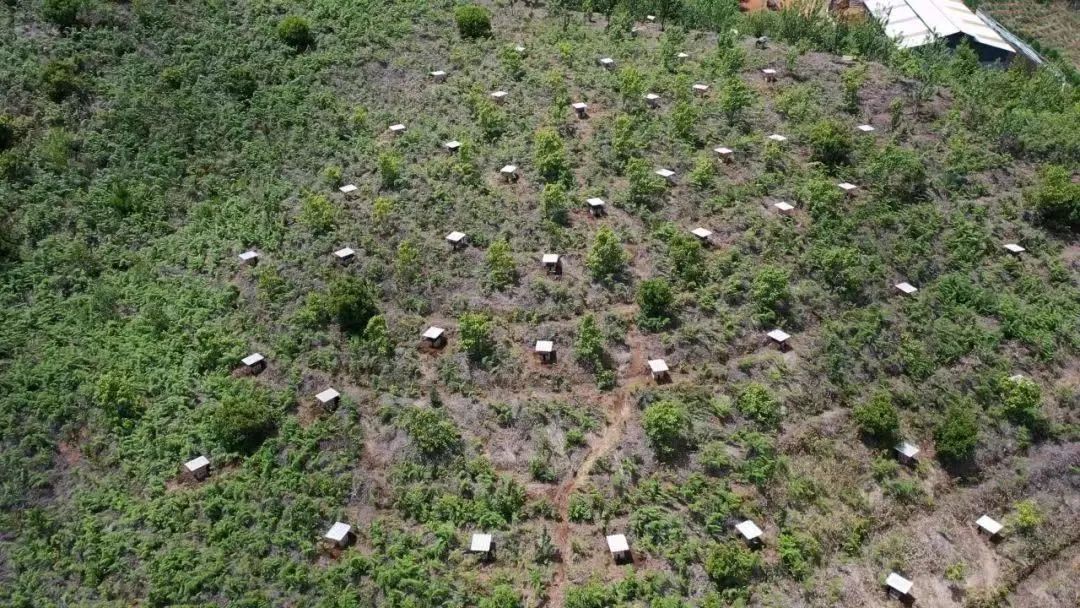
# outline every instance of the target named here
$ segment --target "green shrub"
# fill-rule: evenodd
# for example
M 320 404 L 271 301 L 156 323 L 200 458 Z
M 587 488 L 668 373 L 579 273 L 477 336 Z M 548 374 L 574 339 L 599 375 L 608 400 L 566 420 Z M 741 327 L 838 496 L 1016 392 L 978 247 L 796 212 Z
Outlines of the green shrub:
M 478 5 L 462 5 L 455 8 L 454 14 L 460 37 L 464 39 L 477 39 L 483 37 L 489 37 L 492 33 L 490 12 L 485 8 Z
M 477 608 L 522 608 L 523 604 L 520 595 L 512 586 L 504 584 L 499 584 L 494 587 L 491 595 L 480 600 Z
M 211 429 L 226 450 L 245 453 L 253 452 L 275 430 L 277 416 L 276 409 L 268 392 L 252 382 L 240 382 L 229 386 L 209 417 Z
M 456 450 L 460 445 L 461 440 L 459 432 L 455 424 L 443 410 L 418 407 L 414 407 L 403 413 L 403 426 L 409 434 L 418 450 L 426 457 L 436 457 Z
M 781 414 L 779 401 L 763 386 L 757 383 L 751 383 L 742 389 L 736 400 L 736 408 L 748 418 L 764 426 L 775 426 L 780 420 Z
M 309 194 L 302 200 L 298 220 L 314 233 L 324 233 L 332 229 L 337 219 L 337 209 L 328 198 L 320 194 Z
M 639 208 L 652 209 L 657 206 L 657 198 L 664 192 L 665 186 L 663 179 L 655 174 L 654 170 L 645 160 L 638 158 L 632 158 L 626 164 L 625 170 L 628 178 L 629 184 L 626 200 L 629 205 Z
M 751 297 L 755 304 L 756 310 L 756 317 L 761 324 L 770 325 L 777 322 L 786 308 L 791 296 L 789 287 L 790 281 L 790 273 L 785 269 L 774 266 L 764 266 L 756 273 L 751 286 Z
M 277 35 L 279 39 L 286 44 L 296 49 L 301 50 L 305 49 L 313 44 L 313 40 L 308 21 L 302 17 L 294 15 L 285 16 L 278 24 L 277 29 Z
M 1015 424 L 1023 426 L 1035 431 L 1045 430 L 1046 420 L 1042 412 L 1041 405 L 1042 396 L 1040 385 L 1028 377 L 1014 378 L 1002 378 L 998 384 L 998 388 L 1004 415 Z
M 969 459 L 973 454 L 978 441 L 979 429 L 976 410 L 968 400 L 957 400 L 950 404 L 945 411 L 935 431 L 935 437 L 937 453 L 944 461 L 963 461 Z
M 809 134 L 809 142 L 813 160 L 832 166 L 843 164 L 848 162 L 854 143 L 850 127 L 840 121 L 829 119 L 816 122 L 811 128 Z
M 71 28 L 78 24 L 78 16 L 85 3 L 85 0 L 43 0 L 41 10 L 43 18 L 52 23 L 62 28 Z
M 493 355 L 495 346 L 492 334 L 492 326 L 490 317 L 482 313 L 469 312 L 462 315 L 459 320 L 459 328 L 462 346 L 471 361 L 479 363 Z
M 541 177 L 545 182 L 568 182 L 572 177 L 563 141 L 554 129 L 544 128 L 537 131 L 533 141 L 534 153 L 534 162 Z
M 696 285 L 705 281 L 708 277 L 708 272 L 704 247 L 699 239 L 693 236 L 677 232 L 668 242 L 667 252 L 671 268 L 686 285 Z
M 705 564 L 705 571 L 717 587 L 722 590 L 744 588 L 751 582 L 753 575 L 759 564 L 758 556 L 741 544 L 733 541 L 727 541 L 716 546 L 708 554 Z
M 570 199 L 565 187 L 562 183 L 557 182 L 545 184 L 541 197 L 541 213 L 545 220 L 561 226 L 567 226 L 569 219 Z
M 487 281 L 490 286 L 497 290 L 503 290 L 516 282 L 518 274 L 516 266 L 509 243 L 504 239 L 498 239 L 489 246 L 486 255 Z
M 377 162 L 382 188 L 389 190 L 394 189 L 399 184 L 401 177 L 401 168 L 402 160 L 397 154 L 390 152 L 384 152 L 379 154 Z
M 1051 227 L 1063 227 L 1075 230 L 1080 229 L 1080 183 L 1072 179 L 1071 172 L 1064 167 L 1051 165 L 1041 169 L 1037 186 L 1024 192 L 1026 200 L 1041 216 L 1044 223 Z
M 867 169 L 868 176 L 878 192 L 896 203 L 914 203 L 926 197 L 928 186 L 927 172 L 921 156 L 918 152 L 906 149 L 890 144 L 879 152 L 871 161 Z
M 855 408 L 853 412 L 853 416 L 862 433 L 878 441 L 890 443 L 897 439 L 899 430 L 899 417 L 890 394 L 885 391 L 878 391 L 869 399 Z
M 637 303 L 639 307 L 639 313 L 638 322 L 641 327 L 649 331 L 659 331 L 669 326 L 672 320 L 672 311 L 674 304 L 674 295 L 668 282 L 662 278 L 655 278 L 642 281 L 639 285 L 637 292 Z
M 628 255 L 624 250 L 618 238 L 612 229 L 605 225 L 598 230 L 586 259 L 586 266 L 594 280 L 601 282 L 612 282 L 625 271 Z
M 711 475 L 718 476 L 725 474 L 730 469 L 732 465 L 727 446 L 723 441 L 714 441 L 706 444 L 701 448 L 701 462 L 706 472 Z
M 344 332 L 358 335 L 362 335 L 372 317 L 378 314 L 376 290 L 372 284 L 357 278 L 350 277 L 336 280 L 330 285 L 329 294 L 329 307 Z
M 1023 534 L 1030 534 L 1036 530 L 1044 521 L 1044 517 L 1042 512 L 1037 503 L 1033 500 L 1024 500 L 1017 502 L 1014 506 L 1014 512 L 1009 518 L 1008 522 L 1012 528 Z
M 53 102 L 60 102 L 70 97 L 82 94 L 85 85 L 78 73 L 78 67 L 73 60 L 53 60 L 44 66 L 41 77 L 41 82 L 45 93 Z
M 646 407 L 642 417 L 642 426 L 649 441 L 659 457 L 664 458 L 669 458 L 687 446 L 691 438 L 692 426 L 690 418 L 685 406 L 680 402 L 669 399 L 656 402 Z
M 729 78 L 722 91 L 719 102 L 720 108 L 730 124 L 734 125 L 740 122 L 746 110 L 754 105 L 756 97 L 752 89 L 736 76 Z
M 814 537 L 804 533 L 784 530 L 779 536 L 778 543 L 781 563 L 786 571 L 795 579 L 802 580 L 808 576 L 812 567 L 821 560 L 821 545 Z
M 857 112 L 859 107 L 859 92 L 866 79 L 867 73 L 867 68 L 865 64 L 861 63 L 857 65 L 844 70 L 841 76 L 843 88 L 844 107 L 846 111 L 853 114 Z
M 574 350 L 576 359 L 590 369 L 602 369 L 605 355 L 603 336 L 592 314 L 586 314 L 579 323 Z

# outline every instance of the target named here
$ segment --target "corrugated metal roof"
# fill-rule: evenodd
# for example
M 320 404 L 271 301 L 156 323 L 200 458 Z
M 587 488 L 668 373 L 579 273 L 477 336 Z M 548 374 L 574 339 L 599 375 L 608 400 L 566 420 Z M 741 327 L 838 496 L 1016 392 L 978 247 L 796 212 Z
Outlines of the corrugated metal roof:
M 945 37 L 960 33 L 970 36 L 980 43 L 1012 52 L 1016 51 L 999 34 L 963 4 L 962 0 L 865 0 L 865 4 L 871 13 L 883 22 L 887 34 L 891 37 L 898 38 L 900 46 L 906 48 L 918 47 L 932 42 L 935 37 Z

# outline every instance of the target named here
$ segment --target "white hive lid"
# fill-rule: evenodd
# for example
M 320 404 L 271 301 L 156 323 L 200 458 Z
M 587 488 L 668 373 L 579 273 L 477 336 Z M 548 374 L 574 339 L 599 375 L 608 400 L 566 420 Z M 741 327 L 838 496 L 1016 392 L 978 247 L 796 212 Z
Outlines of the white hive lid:
M 918 288 L 914 286 L 907 282 L 901 282 L 894 285 L 898 290 L 906 294 L 912 294 L 918 291 Z
M 445 147 L 451 149 L 455 149 L 461 146 L 460 142 L 456 140 L 449 140 L 451 141 L 447 141 L 444 145 Z
M 773 75 L 777 73 L 778 72 L 774 69 L 770 68 L 766 68 L 761 70 L 763 74 L 769 75 Z
M 340 393 L 336 390 L 332 388 L 328 388 L 323 391 L 317 394 L 316 397 L 317 400 L 322 403 L 327 403 L 336 399 L 340 397 Z
M 335 522 L 327 532 L 325 538 L 329 539 L 336 542 L 339 542 L 345 539 L 351 530 L 351 526 L 342 522 Z
M 904 441 L 893 448 L 899 453 L 909 458 L 913 458 L 919 453 L 920 449 L 916 446 L 906 441 Z
M 356 254 L 353 249 L 349 247 L 345 247 L 334 252 L 334 255 L 340 258 L 346 258 L 351 257 Z
M 779 202 L 772 205 L 776 208 L 782 211 L 790 211 L 794 209 L 794 206 L 789 203 L 785 202 Z
M 207 457 L 203 456 L 199 456 L 195 458 L 186 462 L 184 466 L 189 471 L 194 471 L 206 467 L 208 467 L 210 463 Z
M 342 193 L 347 194 L 355 191 L 359 188 L 353 184 L 348 184 L 340 187 L 339 190 Z
M 664 359 L 656 359 L 648 361 L 648 365 L 652 373 L 660 373 L 669 371 L 668 365 Z
M 653 93 L 647 93 L 645 96 L 646 99 L 651 100 L 656 100 L 660 99 L 660 95 Z
M 702 227 L 699 227 L 692 230 L 691 232 L 696 236 L 703 239 L 710 237 L 713 233 L 712 231 Z
M 610 553 L 619 553 L 629 551 L 629 546 L 625 535 L 620 534 L 606 536 L 606 540 Z
M 976 524 L 987 532 L 992 535 L 996 535 L 1003 529 L 1003 525 L 985 514 L 977 519 Z
M 244 261 L 246 261 L 260 257 L 256 251 L 252 250 L 248 250 L 239 254 L 239 258 Z
M 470 551 L 475 552 L 486 552 L 490 551 L 492 540 L 492 535 L 483 533 L 474 533 L 471 538 Z
M 762 530 L 751 520 L 745 520 L 735 526 L 736 528 L 743 537 L 748 540 L 752 540 L 759 537 L 763 534 Z
M 714 151 L 719 154 L 723 155 L 732 154 L 733 150 L 729 148 L 721 146 L 721 147 L 714 148 Z
M 264 356 L 259 353 L 253 353 L 242 359 L 242 363 L 248 366 L 254 365 L 260 362 L 264 361 Z
M 846 182 L 842 182 L 838 184 L 839 188 L 845 191 L 851 191 L 857 189 L 856 185 Z
M 891 572 L 886 579 L 886 585 L 891 588 L 903 594 L 907 595 L 910 591 L 914 583 L 894 572 Z
M 691 87 L 695 90 L 701 91 L 705 91 L 709 89 L 709 86 L 705 84 L 701 83 L 696 83 Z
M 535 346 L 535 352 L 540 353 L 549 353 L 554 351 L 553 341 L 545 340 L 537 340 Z
M 674 176 L 675 172 L 671 170 L 664 168 L 659 168 L 654 172 L 658 175 L 662 177 L 667 178 Z
M 602 207 L 606 204 L 604 200 L 599 198 L 594 197 L 586 200 L 587 204 L 591 207 Z
M 453 231 L 446 235 L 446 240 L 453 242 L 459 242 L 467 236 L 463 233 L 458 231 Z
M 768 332 L 767 336 L 777 342 L 784 342 L 788 340 L 791 336 L 786 332 L 780 329 L 775 329 Z
M 779 134 L 773 134 L 769 136 L 768 135 L 768 139 L 773 140 L 771 141 L 783 142 L 787 141 L 787 137 Z
M 433 340 L 437 339 L 444 334 L 445 330 L 443 328 L 435 326 L 429 326 L 423 333 L 423 337 L 429 339 Z
M 572 104 L 572 107 L 577 110 L 584 110 L 588 108 L 587 104 L 583 102 L 576 102 Z
M 867 133 L 875 131 L 874 127 L 868 124 L 865 124 L 857 126 L 857 129 L 862 132 Z
M 549 264 L 557 264 L 560 258 L 559 254 L 543 254 L 542 259 L 542 264 L 548 265 Z
M 389 130 L 393 132 L 397 132 L 406 130 L 406 126 L 403 124 L 397 123 L 399 124 L 390 125 Z
M 1005 249 L 1013 253 L 1021 253 L 1027 250 L 1025 248 L 1015 243 L 1009 243 L 1004 245 Z

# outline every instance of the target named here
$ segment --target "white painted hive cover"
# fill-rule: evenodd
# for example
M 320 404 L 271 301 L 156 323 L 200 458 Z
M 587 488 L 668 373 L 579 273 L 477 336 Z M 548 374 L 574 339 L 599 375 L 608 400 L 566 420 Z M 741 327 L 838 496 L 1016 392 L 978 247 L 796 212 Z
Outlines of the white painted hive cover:
M 516 173 L 518 168 L 516 165 L 509 164 L 511 165 L 506 165 L 501 168 L 500 171 L 503 174 L 511 175 Z
M 498 90 L 500 91 L 495 91 L 490 94 L 491 97 L 496 99 L 500 99 L 504 98 L 509 94 L 505 91 L 504 91 Z
M 653 93 L 649 93 L 645 95 L 645 99 L 652 101 L 655 101 L 660 99 L 660 95 Z
M 604 57 L 600 59 L 599 58 L 599 63 L 604 66 L 610 66 L 614 65 L 615 62 L 614 62 L 613 58 L 609 57 Z
M 850 192 L 858 188 L 856 185 L 846 182 L 838 183 L 838 187 L 846 192 Z
M 391 132 L 396 133 L 404 132 L 406 129 L 406 125 L 398 123 L 400 124 L 395 124 L 390 126 L 389 129 Z
M 709 86 L 705 84 L 701 83 L 697 83 L 692 86 L 693 91 L 704 92 L 709 90 Z
M 789 203 L 785 202 L 778 202 L 773 205 L 777 210 L 784 212 L 788 212 L 794 210 L 794 206 Z
M 779 134 L 773 134 L 769 136 L 768 135 L 768 139 L 778 142 L 783 142 L 787 141 L 787 137 L 784 136 Z
M 458 148 L 462 145 L 458 140 L 452 140 L 445 143 L 444 146 L 449 149 L 453 150 Z
M 187 470 L 192 472 L 209 466 L 210 463 L 207 457 L 203 456 L 199 456 L 187 462 L 184 465 Z
M 605 201 L 599 198 L 594 198 L 587 199 L 587 204 L 591 207 L 602 207 L 605 205 Z
M 762 73 L 766 75 L 774 75 L 778 72 L 774 69 L 770 68 L 765 68 L 767 69 L 762 69 Z
M 354 192 L 359 188 L 353 184 L 347 184 L 339 188 L 339 191 L 344 194 L 348 194 Z
M 492 540 L 492 534 L 474 533 L 471 538 L 470 551 L 475 552 L 481 552 L 485 553 L 490 551 Z
M 739 533 L 747 540 L 752 540 L 759 537 L 763 534 L 762 530 L 751 520 L 745 520 L 735 526 Z
M 895 450 L 906 457 L 913 458 L 921 451 L 918 447 L 906 441 L 904 441 L 895 447 Z
M 589 107 L 586 103 L 580 102 L 576 102 L 572 104 L 572 106 L 575 110 L 581 111 L 585 110 Z
M 675 175 L 674 171 L 664 168 L 660 168 L 655 171 L 656 174 L 666 179 L 671 177 Z
M 334 252 L 334 255 L 339 258 L 344 259 L 350 258 L 355 255 L 355 251 L 351 248 L 345 247 Z
M 1014 243 L 1009 243 L 1004 246 L 1006 250 L 1012 253 L 1021 253 L 1027 250 L 1023 247 Z
M 560 258 L 559 254 L 543 254 L 542 259 L 542 264 L 547 265 L 553 265 L 558 263 Z
M 554 351 L 553 341 L 545 340 L 537 340 L 535 346 L 535 352 L 540 353 L 549 353 Z
M 914 583 L 894 572 L 891 572 L 886 579 L 886 585 L 902 594 L 907 595 L 910 591 Z
M 665 360 L 661 359 L 656 359 L 654 360 L 649 360 L 648 365 L 652 373 L 661 373 L 670 371 L 667 364 Z
M 455 243 L 461 242 L 467 236 L 463 233 L 458 231 L 453 231 L 446 235 L 446 240 Z
M 897 289 L 905 294 L 912 294 L 918 291 L 918 288 L 914 286 L 907 282 L 901 282 L 894 285 Z
M 242 359 L 242 363 L 248 366 L 254 365 L 264 361 L 264 357 L 259 353 L 253 353 Z
M 332 388 L 328 388 L 323 391 L 317 394 L 316 397 L 317 400 L 322 403 L 327 403 L 332 401 L 340 397 L 340 393 L 336 390 Z
M 977 519 L 976 524 L 991 535 L 996 535 L 1003 529 L 1003 525 L 985 514 Z
M 620 553 L 629 551 L 629 546 L 625 535 L 619 534 L 611 535 L 606 536 L 606 540 L 610 553 Z
M 252 250 L 248 250 L 239 254 L 239 258 L 243 261 L 249 261 L 255 259 L 259 257 L 259 255 L 256 251 Z
M 448 73 L 447 72 L 443 70 L 438 70 L 430 72 L 430 75 L 434 77 L 440 77 L 444 76 Z
M 335 522 L 327 532 L 324 537 L 335 542 L 341 542 L 347 537 L 351 530 L 351 526 L 342 522 Z
M 423 337 L 430 340 L 435 340 L 442 336 L 445 331 L 443 328 L 435 326 L 430 326 L 423 332 Z
M 691 231 L 694 235 L 702 239 L 706 239 L 712 235 L 712 231 L 702 227 L 698 227 Z
M 728 155 L 733 154 L 733 150 L 729 148 L 725 147 L 718 147 L 713 149 L 717 154 L 722 155 Z
M 689 54 L 685 52 L 680 52 L 675 56 L 679 59 L 685 59 L 689 58 Z
M 777 342 L 781 343 L 787 341 L 791 336 L 787 333 L 780 329 L 775 329 L 768 332 L 768 337 Z
M 865 133 L 869 133 L 875 131 L 874 127 L 868 124 L 858 125 L 857 128 L 858 130 Z

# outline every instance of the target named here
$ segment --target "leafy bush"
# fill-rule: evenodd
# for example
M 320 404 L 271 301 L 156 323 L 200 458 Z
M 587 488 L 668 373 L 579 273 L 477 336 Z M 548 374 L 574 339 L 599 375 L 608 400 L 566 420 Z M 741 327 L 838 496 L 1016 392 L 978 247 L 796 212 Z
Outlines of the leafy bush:
M 871 161 L 866 170 L 874 188 L 894 202 L 899 203 L 913 203 L 925 197 L 928 187 L 927 171 L 919 153 L 890 144 L 879 152 Z
M 763 266 L 754 277 L 751 287 L 751 296 L 755 304 L 756 316 L 760 323 L 767 325 L 774 324 L 779 320 L 790 299 L 790 273 L 785 269 L 774 266 Z
M 544 128 L 537 131 L 533 141 L 534 153 L 534 162 L 541 177 L 545 182 L 566 182 L 572 178 L 563 141 L 554 129 Z
M 377 301 L 377 291 L 373 285 L 360 279 L 350 277 L 336 280 L 330 285 L 329 294 L 329 307 L 344 332 L 359 335 L 363 333 L 372 317 L 378 314 Z
M 800 580 L 805 579 L 809 574 L 812 567 L 821 560 L 821 547 L 819 542 L 813 537 L 805 533 L 786 530 L 779 535 L 778 543 L 781 563 L 786 571 L 794 578 Z
M 885 391 L 878 391 L 868 400 L 856 407 L 853 412 L 853 416 L 862 433 L 878 441 L 890 443 L 896 440 L 899 432 L 899 417 L 890 394 Z
M 592 314 L 586 314 L 579 323 L 574 350 L 576 359 L 584 365 L 592 369 L 599 369 L 603 367 L 603 361 L 605 354 L 603 336 Z
M 513 589 L 510 585 L 500 584 L 494 587 L 491 595 L 480 600 L 478 608 L 522 608 L 523 604 L 519 593 Z
M 70 97 L 80 95 L 83 91 L 85 85 L 78 72 L 78 67 L 73 60 L 53 60 L 44 66 L 41 76 L 41 81 L 44 91 L 48 98 L 56 102 L 60 102 Z
M 1014 504 L 1014 512 L 1009 518 L 1008 522 L 1012 528 L 1023 534 L 1030 534 L 1036 530 L 1044 521 L 1043 513 L 1035 501 L 1030 499 L 1020 501 Z
M 461 440 L 457 427 L 444 411 L 429 408 L 413 407 L 402 414 L 403 426 L 410 436 L 419 451 L 426 457 L 436 457 L 454 451 L 459 447 Z
M 541 213 L 545 220 L 561 226 L 567 226 L 569 218 L 569 211 L 571 204 L 566 188 L 562 183 L 557 182 L 545 184 L 541 197 Z
M 641 327 L 649 331 L 659 331 L 670 325 L 674 300 L 674 295 L 668 282 L 662 278 L 655 278 L 642 281 L 638 287 L 637 296 L 637 301 L 639 308 L 638 322 Z
M 485 8 L 478 5 L 463 5 L 456 7 L 454 14 L 460 37 L 464 39 L 475 39 L 491 36 L 492 32 L 490 12 Z
M 594 280 L 607 283 L 613 281 L 625 271 L 628 255 L 624 250 L 618 238 L 612 229 L 605 225 L 598 230 L 586 258 L 586 266 Z
M 503 290 L 516 282 L 518 274 L 515 262 L 508 242 L 504 239 L 498 239 L 490 245 L 486 254 L 487 281 L 490 286 L 497 290 Z
M 626 198 L 627 202 L 633 207 L 651 209 L 656 207 L 657 197 L 663 192 L 665 187 L 663 179 L 659 177 L 645 160 L 638 158 L 633 158 L 626 163 L 626 172 L 629 182 L 629 186 Z
M 313 44 L 313 39 L 308 21 L 302 17 L 294 15 L 285 16 L 278 24 L 277 29 L 277 35 L 279 39 L 286 44 L 296 49 L 301 50 L 305 49 Z
M 705 571 L 717 587 L 722 590 L 729 589 L 740 589 L 746 587 L 751 581 L 753 576 L 759 565 L 758 556 L 741 544 L 733 541 L 729 541 L 717 545 L 708 554 L 705 564 Z
M 756 96 L 751 88 L 735 75 L 726 82 L 720 96 L 718 105 L 730 124 L 734 125 L 740 122 L 746 110 L 753 106 L 756 100 Z
M 246 453 L 252 452 L 275 430 L 277 415 L 276 409 L 268 392 L 252 382 L 238 382 L 228 387 L 210 416 L 211 429 L 224 448 L 230 451 Z
M 704 281 L 707 277 L 706 258 L 704 248 L 700 240 L 693 236 L 684 234 L 680 232 L 672 236 L 667 245 L 667 252 L 671 268 L 683 282 L 689 285 L 695 285 Z
M 690 440 L 692 429 L 691 420 L 684 404 L 675 400 L 669 399 L 653 403 L 646 407 L 642 419 L 642 425 L 646 435 L 654 449 L 660 458 L 669 458 L 686 447 Z
M 765 426 L 775 426 L 780 420 L 780 403 L 765 387 L 757 383 L 751 383 L 742 389 L 736 400 L 736 407 L 743 415 L 756 422 Z
M 394 189 L 398 184 L 401 178 L 401 158 L 396 154 L 389 152 L 384 152 L 379 154 L 378 159 L 378 167 L 381 183 L 383 189 Z
M 337 209 L 328 198 L 320 194 L 308 194 L 302 201 L 298 220 L 314 233 L 325 233 L 332 229 L 337 219 Z
M 834 166 L 847 163 L 854 144 L 850 128 L 842 122 L 827 118 L 816 123 L 810 128 L 809 139 L 813 160 L 829 165 Z
M 963 461 L 969 459 L 973 454 L 979 438 L 979 427 L 975 407 L 967 400 L 956 400 L 949 405 L 943 414 L 935 432 L 935 437 L 937 453 L 944 461 Z
M 1026 427 L 1034 431 L 1041 431 L 1045 430 L 1046 421 L 1041 408 L 1042 393 L 1039 384 L 1029 378 L 1022 377 L 1020 378 L 1004 378 L 999 381 L 998 388 L 1004 414 L 1013 423 Z
M 1046 224 L 1052 227 L 1065 227 L 1075 230 L 1080 229 L 1080 183 L 1073 180 L 1069 170 L 1061 166 L 1051 165 L 1041 169 L 1037 186 L 1025 192 L 1025 197 L 1029 204 L 1039 213 Z
M 462 346 L 472 362 L 481 362 L 493 355 L 495 346 L 492 334 L 491 318 L 482 313 L 469 312 L 462 315 L 459 320 L 459 328 Z
M 43 18 L 52 23 L 62 28 L 71 28 L 78 24 L 78 15 L 87 0 L 43 0 L 41 10 Z

